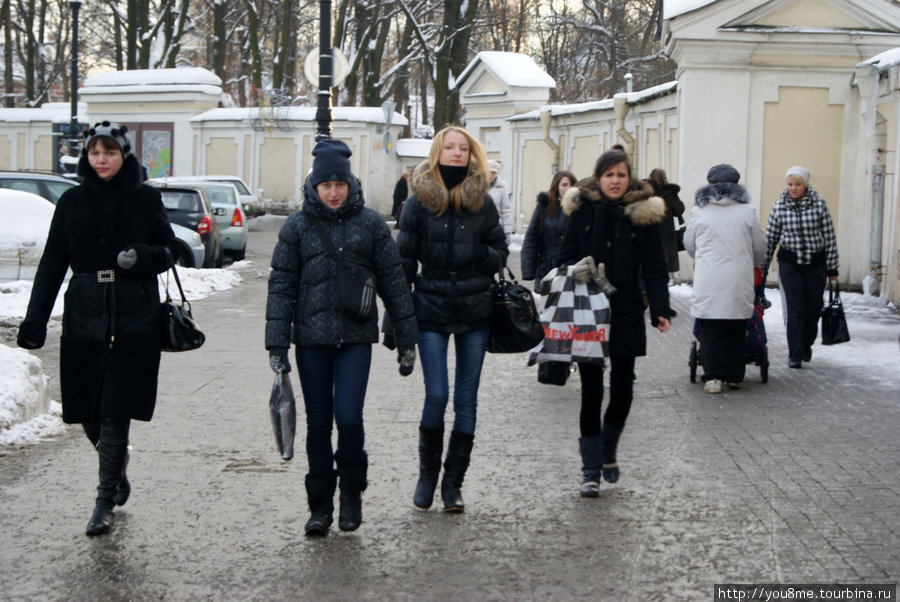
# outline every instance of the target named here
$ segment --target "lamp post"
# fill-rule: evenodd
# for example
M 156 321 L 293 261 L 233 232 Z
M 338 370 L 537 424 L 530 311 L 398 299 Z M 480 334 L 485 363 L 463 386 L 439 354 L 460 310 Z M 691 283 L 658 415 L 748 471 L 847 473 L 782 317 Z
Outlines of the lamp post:
M 320 38 L 319 61 L 319 86 L 316 116 L 317 126 L 316 141 L 331 137 L 331 125 L 332 121 L 331 106 L 331 96 L 333 67 L 332 52 L 331 21 L 331 0 L 320 0 Z
M 83 0 L 69 0 L 72 18 L 72 37 L 71 60 L 71 106 L 69 139 L 69 147 L 73 154 L 77 150 L 78 140 L 78 122 L 77 99 L 78 77 L 78 67 L 77 63 L 78 53 L 78 13 Z

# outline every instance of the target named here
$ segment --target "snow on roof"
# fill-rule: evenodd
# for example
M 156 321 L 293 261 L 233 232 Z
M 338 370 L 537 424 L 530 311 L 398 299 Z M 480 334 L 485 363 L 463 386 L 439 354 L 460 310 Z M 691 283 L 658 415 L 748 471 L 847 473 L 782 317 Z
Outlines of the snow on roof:
M 878 69 L 883 70 L 895 65 L 900 64 L 900 46 L 886 51 L 858 64 L 858 67 L 866 65 L 869 65 Z
M 238 121 L 251 120 L 260 118 L 260 109 L 256 107 L 245 107 L 243 108 L 217 108 L 206 111 L 190 119 L 191 122 L 219 121 Z M 333 107 L 331 111 L 333 121 L 342 121 L 376 123 L 384 123 L 384 110 L 380 107 Z M 308 107 L 290 106 L 288 107 L 274 107 L 268 116 L 275 120 L 306 121 L 316 121 L 317 107 Z M 395 111 L 392 118 L 392 125 L 408 125 L 408 119 Z
M 39 107 L 33 108 L 0 108 L 0 122 L 26 123 L 31 122 L 42 122 L 49 121 L 53 123 L 69 123 L 71 107 L 70 103 L 54 103 L 45 103 Z M 78 103 L 77 108 L 79 121 L 86 123 L 87 107 L 86 103 Z
M 506 84 L 511 87 L 555 88 L 556 84 L 554 79 L 541 68 L 530 56 L 519 53 L 492 51 L 482 51 L 477 54 L 457 79 L 456 84 L 457 89 L 473 71 L 479 62 L 484 63 L 485 67 Z
M 398 156 L 405 157 L 427 157 L 429 153 L 433 140 L 432 139 L 412 138 L 405 138 L 396 140 L 395 149 Z
M 561 105 L 546 105 L 537 110 L 509 117 L 507 121 L 538 119 L 541 112 L 549 110 L 552 116 L 558 116 L 583 113 L 593 111 L 614 109 L 614 99 L 603 99 L 603 100 Z M 627 104 L 639 104 L 660 96 L 664 96 L 674 91 L 677 87 L 677 81 L 672 81 L 636 92 L 615 94 L 616 97 L 625 97 Z
M 716 1 L 717 0 L 664 0 L 663 5 L 663 18 L 667 20 L 688 12 L 701 8 Z
M 178 68 L 176 69 L 151 69 L 118 71 L 102 73 L 85 79 L 83 86 L 88 87 L 150 86 L 172 84 L 205 85 L 221 86 L 222 82 L 220 78 L 213 73 L 203 68 Z

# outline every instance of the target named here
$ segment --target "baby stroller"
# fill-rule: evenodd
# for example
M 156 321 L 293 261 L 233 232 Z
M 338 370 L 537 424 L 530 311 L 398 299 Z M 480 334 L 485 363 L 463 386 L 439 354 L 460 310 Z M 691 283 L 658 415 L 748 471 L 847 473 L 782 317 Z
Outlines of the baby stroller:
M 768 383 L 768 369 L 769 365 L 766 333 L 763 318 L 764 311 L 771 305 L 765 298 L 765 288 L 762 279 L 762 270 L 756 266 L 754 270 L 754 281 L 755 301 L 752 315 L 746 322 L 746 335 L 744 349 L 744 359 L 747 364 L 754 364 L 760 368 L 761 382 Z M 693 383 L 697 381 L 697 368 L 701 365 L 699 351 L 700 335 L 697 320 L 695 320 L 693 330 L 695 340 L 691 342 L 689 359 L 690 375 L 690 381 Z

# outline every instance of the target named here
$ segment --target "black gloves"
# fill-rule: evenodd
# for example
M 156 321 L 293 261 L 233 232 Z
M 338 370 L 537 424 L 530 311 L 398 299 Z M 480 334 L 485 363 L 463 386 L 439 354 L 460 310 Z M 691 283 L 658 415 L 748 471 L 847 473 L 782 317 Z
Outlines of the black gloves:
M 399 364 L 399 373 L 404 377 L 409 376 L 412 372 L 414 367 L 416 356 L 415 346 L 400 346 L 398 349 L 398 355 L 397 359 Z
M 291 371 L 291 368 L 288 357 L 288 348 L 284 347 L 274 347 L 269 350 L 269 363 L 271 368 L 275 373 L 280 372 L 287 373 Z
M 31 350 L 41 348 L 44 344 L 46 339 L 47 329 L 46 324 L 31 320 L 25 320 L 20 324 L 17 339 L 17 344 L 22 348 Z

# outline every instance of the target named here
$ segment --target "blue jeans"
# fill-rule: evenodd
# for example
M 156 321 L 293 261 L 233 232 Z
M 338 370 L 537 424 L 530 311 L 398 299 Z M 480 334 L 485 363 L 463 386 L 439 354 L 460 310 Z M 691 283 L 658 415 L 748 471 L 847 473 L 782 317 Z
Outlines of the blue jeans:
M 480 329 L 455 334 L 456 368 L 453 403 L 455 417 L 452 429 L 465 434 L 474 434 L 476 422 L 477 396 L 483 362 L 486 351 L 489 329 Z M 425 398 L 421 421 L 422 426 L 432 429 L 442 429 L 444 425 L 444 416 L 449 397 L 448 356 L 449 334 L 434 332 L 420 332 L 418 341 L 421 366 L 424 374 Z
M 371 344 L 339 346 L 296 347 L 296 361 L 305 405 L 307 429 L 306 447 L 310 474 L 330 473 L 333 469 L 335 459 L 351 464 L 361 461 L 363 457 L 364 440 L 363 409 L 371 361 Z M 332 424 L 337 424 L 338 436 L 338 452 L 332 456 Z

